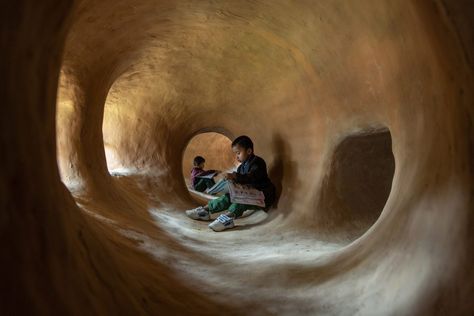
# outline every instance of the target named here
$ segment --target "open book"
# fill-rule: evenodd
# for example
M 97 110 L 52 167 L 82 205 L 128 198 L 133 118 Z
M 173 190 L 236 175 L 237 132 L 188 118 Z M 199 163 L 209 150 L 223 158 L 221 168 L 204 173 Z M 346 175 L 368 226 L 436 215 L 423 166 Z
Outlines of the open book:
M 213 172 L 213 173 L 208 174 L 200 176 L 201 175 L 196 176 L 196 178 L 211 179 L 217 175 L 218 174 L 217 172 Z
M 252 205 L 259 206 L 263 208 L 265 207 L 265 197 L 263 192 L 251 187 L 235 183 L 236 182 L 229 181 L 228 183 L 230 198 L 232 203 Z
M 211 194 L 214 195 L 220 193 L 228 193 L 228 181 L 224 179 L 223 179 L 210 188 L 209 188 L 205 191 L 207 194 Z
M 252 205 L 259 206 L 263 208 L 265 207 L 265 198 L 264 193 L 254 188 L 236 183 L 231 181 L 225 180 L 221 180 L 212 187 L 206 190 L 206 193 L 210 194 L 225 193 L 229 193 L 230 195 L 231 202 L 234 203 Z

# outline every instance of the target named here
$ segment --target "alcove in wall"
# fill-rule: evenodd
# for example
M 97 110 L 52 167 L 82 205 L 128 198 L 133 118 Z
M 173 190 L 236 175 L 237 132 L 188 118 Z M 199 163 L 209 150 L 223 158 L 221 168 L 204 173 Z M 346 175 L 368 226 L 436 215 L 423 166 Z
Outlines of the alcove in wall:
M 354 239 L 363 234 L 368 228 L 374 224 L 380 215 L 390 194 L 395 167 L 395 162 L 392 150 L 392 141 L 390 131 L 385 128 L 373 130 L 368 130 L 347 136 L 337 145 L 332 155 L 329 170 L 323 181 L 321 196 L 316 210 L 318 225 L 322 229 L 337 235 L 345 239 Z

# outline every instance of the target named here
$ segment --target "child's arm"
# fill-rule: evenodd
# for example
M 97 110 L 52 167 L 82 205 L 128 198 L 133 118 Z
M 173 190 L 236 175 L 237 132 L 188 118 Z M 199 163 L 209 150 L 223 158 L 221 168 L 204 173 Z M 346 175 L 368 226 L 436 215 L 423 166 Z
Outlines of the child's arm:
M 215 170 L 204 170 L 197 172 L 196 176 L 205 176 L 213 173 L 217 173 L 217 171 Z

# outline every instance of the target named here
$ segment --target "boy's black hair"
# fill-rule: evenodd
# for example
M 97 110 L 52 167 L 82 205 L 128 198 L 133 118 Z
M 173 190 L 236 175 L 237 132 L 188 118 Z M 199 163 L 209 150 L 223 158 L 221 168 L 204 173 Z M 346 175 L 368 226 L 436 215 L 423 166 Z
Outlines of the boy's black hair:
M 196 156 L 193 161 L 194 166 L 196 167 L 205 162 L 205 159 L 201 156 Z
M 232 142 L 232 147 L 238 145 L 244 148 L 245 149 L 252 149 L 252 151 L 254 150 L 254 146 L 252 140 L 247 136 L 243 135 L 238 137 Z

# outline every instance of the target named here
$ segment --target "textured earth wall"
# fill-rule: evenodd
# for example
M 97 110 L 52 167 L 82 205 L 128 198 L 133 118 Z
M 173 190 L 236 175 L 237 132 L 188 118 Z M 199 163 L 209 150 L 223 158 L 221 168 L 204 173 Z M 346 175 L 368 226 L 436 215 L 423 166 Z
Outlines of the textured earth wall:
M 0 180 L 1 314 L 120 315 L 190 314 L 201 315 L 472 315 L 474 311 L 474 244 L 473 25 L 474 9 L 471 1 L 278 1 L 153 1 L 149 0 L 95 1 L 22 0 L 2 5 L 0 12 L 0 67 L 2 74 L 0 118 L 1 173 Z M 254 139 L 256 153 L 265 159 L 279 198 L 273 209 L 238 220 L 236 229 L 217 234 L 209 230 L 206 222 L 192 222 L 182 212 L 203 202 L 189 193 L 183 178 L 183 153 L 193 136 L 214 131 L 231 138 L 245 133 Z

